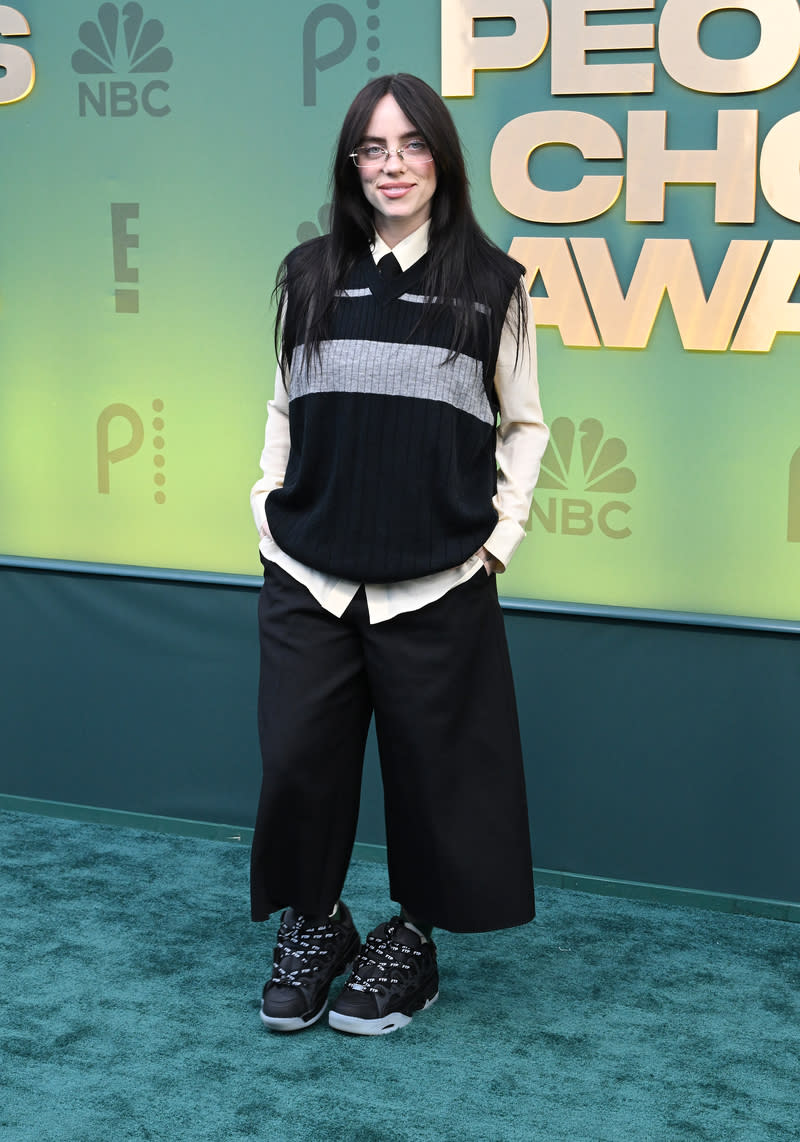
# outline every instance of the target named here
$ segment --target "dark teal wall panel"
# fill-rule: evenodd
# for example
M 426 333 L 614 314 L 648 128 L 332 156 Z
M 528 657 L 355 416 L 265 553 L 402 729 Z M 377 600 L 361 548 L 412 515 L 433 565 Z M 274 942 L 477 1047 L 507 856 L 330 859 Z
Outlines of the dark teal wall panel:
M 9 748 L 2 764 L 2 792 L 176 816 L 250 823 L 243 809 L 257 794 L 258 760 L 254 710 L 258 652 L 252 634 L 255 592 L 77 575 L 0 571 L 0 608 L 4 632 L 4 688 L 11 700 L 3 705 L 2 735 Z
M 800 900 L 800 849 L 796 837 L 800 784 L 796 723 L 800 676 L 800 642 L 796 636 L 556 616 L 514 615 L 506 617 L 515 666 L 528 768 L 532 778 L 535 864 L 610 877 L 790 900 Z
M 800 801 L 800 767 L 797 762 L 796 706 L 800 685 L 800 641 L 791 635 L 533 613 L 509 613 L 507 623 L 519 697 L 537 866 L 577 873 L 781 900 L 800 901 L 800 859 L 796 837 L 796 808 Z M 0 568 L 0 622 L 3 632 L 0 793 L 250 826 L 258 789 L 259 763 L 254 710 L 257 679 L 256 592 L 252 589 Z M 371 743 L 359 835 L 362 842 L 383 843 L 379 775 Z
M 109 576 L 12 570 L 0 567 L 0 622 L 3 633 L 0 715 L 0 793 L 177 817 L 252 826 L 260 778 L 255 706 L 258 674 L 256 590 Z M 379 782 L 371 735 L 372 764 L 367 766 L 359 839 L 384 843 Z

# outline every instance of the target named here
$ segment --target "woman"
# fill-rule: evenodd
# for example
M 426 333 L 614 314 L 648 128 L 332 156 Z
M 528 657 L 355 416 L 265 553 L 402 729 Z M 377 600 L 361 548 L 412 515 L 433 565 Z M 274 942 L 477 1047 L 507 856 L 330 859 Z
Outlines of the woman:
M 522 538 L 547 433 L 539 404 L 530 303 L 519 266 L 489 241 L 474 221 L 459 138 L 443 101 L 423 80 L 402 74 L 376 78 L 357 95 L 344 120 L 334 161 L 331 234 L 295 248 L 282 265 L 277 285 L 279 370 L 268 417 L 260 478 L 251 495 L 265 576 L 259 604 L 261 647 L 259 723 L 264 773 L 252 852 L 252 919 L 263 920 L 283 908 L 271 978 L 264 988 L 261 1018 L 274 1031 L 310 1027 L 325 1012 L 330 984 L 354 960 L 352 973 L 328 1015 L 332 1027 L 357 1034 L 383 1034 L 402 1026 L 439 997 L 434 925 L 458 932 L 491 930 L 528 922 L 535 914 L 528 822 L 513 684 L 495 582 Z M 339 899 L 354 841 L 366 734 L 374 712 L 383 775 L 390 891 L 401 910 L 361 942 L 347 906 Z

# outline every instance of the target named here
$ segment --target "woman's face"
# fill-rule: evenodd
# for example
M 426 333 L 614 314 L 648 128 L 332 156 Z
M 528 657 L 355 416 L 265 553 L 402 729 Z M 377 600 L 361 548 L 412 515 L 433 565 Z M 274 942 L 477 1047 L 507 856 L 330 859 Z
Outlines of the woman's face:
M 432 160 L 424 164 L 398 156 L 394 151 L 412 139 L 421 137 L 419 132 L 405 115 L 392 95 L 387 94 L 377 103 L 360 142 L 374 142 L 392 152 L 386 160 L 372 167 L 358 167 L 363 194 L 374 209 L 375 228 L 388 245 L 394 245 L 414 231 L 431 216 L 431 201 L 437 185 L 436 164 Z

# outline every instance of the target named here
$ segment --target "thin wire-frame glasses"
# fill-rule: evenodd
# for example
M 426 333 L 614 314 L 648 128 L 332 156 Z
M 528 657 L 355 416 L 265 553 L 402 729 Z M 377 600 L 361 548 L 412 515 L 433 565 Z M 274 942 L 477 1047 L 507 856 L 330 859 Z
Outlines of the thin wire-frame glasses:
M 359 145 L 350 155 L 357 167 L 372 167 L 385 164 L 392 154 L 396 154 L 400 160 L 411 164 L 422 165 L 432 162 L 433 158 L 429 145 L 422 139 L 413 139 L 400 147 L 390 150 L 380 145 L 371 143 Z

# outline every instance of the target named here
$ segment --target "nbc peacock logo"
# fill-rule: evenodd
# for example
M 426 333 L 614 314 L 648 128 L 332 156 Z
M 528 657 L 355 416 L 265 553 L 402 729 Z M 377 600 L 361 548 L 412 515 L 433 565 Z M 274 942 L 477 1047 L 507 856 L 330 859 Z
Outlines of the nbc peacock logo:
M 131 1 L 120 8 L 112 3 L 103 3 L 98 10 L 96 20 L 87 20 L 79 27 L 78 38 L 83 46 L 72 54 L 72 68 L 77 74 L 96 77 L 113 75 L 140 76 L 163 74 L 170 70 L 174 61 L 172 53 L 163 43 L 164 25 L 155 18 L 146 19 L 141 4 Z M 152 117 L 159 118 L 169 114 L 171 109 L 165 99 L 170 86 L 163 78 L 146 81 L 95 78 L 94 82 L 82 80 L 78 85 L 79 117 L 86 118 L 90 110 L 98 117 L 129 118 L 141 111 Z
M 626 539 L 632 534 L 630 527 L 619 517 L 627 517 L 631 510 L 630 503 L 620 498 L 636 488 L 636 475 L 626 464 L 627 446 L 620 437 L 606 436 L 601 422 L 593 418 L 583 419 L 578 425 L 567 417 L 559 417 L 551 425 L 551 437 L 543 457 L 532 514 L 546 532 L 585 537 L 596 529 L 609 539 Z

